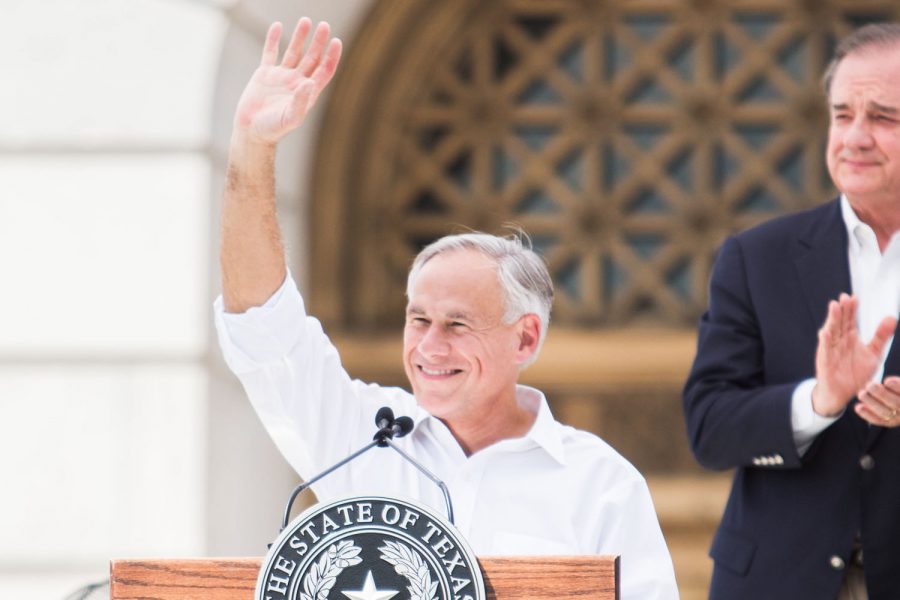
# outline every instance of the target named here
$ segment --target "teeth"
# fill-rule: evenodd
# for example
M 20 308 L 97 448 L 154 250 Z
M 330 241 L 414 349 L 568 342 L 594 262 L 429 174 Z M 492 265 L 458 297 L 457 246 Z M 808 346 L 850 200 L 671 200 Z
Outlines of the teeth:
M 456 371 L 452 370 L 448 370 L 432 369 L 422 366 L 421 365 L 421 370 L 426 374 L 431 376 L 435 376 L 448 375 L 452 374 Z

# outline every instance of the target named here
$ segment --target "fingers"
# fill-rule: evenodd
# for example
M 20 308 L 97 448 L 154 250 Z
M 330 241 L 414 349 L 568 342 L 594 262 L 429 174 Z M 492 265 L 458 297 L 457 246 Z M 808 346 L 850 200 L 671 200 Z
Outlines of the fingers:
M 307 17 L 299 19 L 287 48 L 284 53 L 280 66 L 297 71 L 302 77 L 311 78 L 315 81 L 317 89 L 315 96 L 329 83 L 334 74 L 342 52 L 342 43 L 338 38 L 330 38 L 330 25 L 323 21 L 317 25 L 308 48 L 304 54 L 303 48 L 312 26 L 311 20 Z M 275 66 L 279 53 L 279 43 L 283 28 L 282 24 L 277 22 L 271 25 L 267 33 L 261 62 L 261 66 Z
M 847 339 L 856 332 L 856 315 L 857 299 L 845 293 L 842 293 L 839 297 L 838 303 L 840 308 L 841 318 L 840 330 L 843 337 Z
M 884 384 L 873 382 L 868 384 L 858 395 L 859 402 L 856 406 L 856 413 L 872 424 L 887 427 L 894 427 L 900 425 L 900 382 L 895 377 L 886 379 Z
M 261 66 L 271 66 L 276 64 L 279 48 L 279 42 L 282 31 L 282 24 L 279 22 L 273 22 L 270 26 L 267 32 L 261 60 Z
M 819 332 L 820 345 L 823 342 L 827 347 L 855 341 L 858 331 L 856 321 L 856 314 L 858 299 L 843 292 L 837 300 L 829 301 L 826 319 Z
M 323 21 L 318 24 L 313 34 L 312 40 L 305 54 L 299 64 L 298 69 L 302 75 L 309 77 L 318 65 L 330 35 L 330 27 L 328 23 Z
M 337 67 L 342 51 L 342 43 L 338 38 L 330 40 L 323 57 L 310 77 L 316 84 L 317 90 L 320 91 L 329 83 L 336 71 Z
M 837 333 L 839 329 L 840 317 L 840 309 L 837 301 L 833 300 L 828 303 L 826 319 L 819 331 L 819 344 L 824 350 L 833 345 L 838 337 Z
M 282 60 L 282 66 L 292 69 L 297 67 L 302 56 L 303 47 L 307 37 L 312 27 L 312 21 L 307 17 L 303 17 L 298 21 L 288 46 Z
M 332 78 L 336 70 L 342 50 L 342 44 L 340 40 L 335 38 L 330 40 L 313 73 L 299 85 L 296 91 L 290 108 L 285 116 L 285 123 L 291 126 L 299 125 L 315 103 L 319 95 Z
M 870 350 L 875 354 L 881 356 L 889 340 L 893 336 L 897 326 L 897 319 L 894 317 L 885 317 L 878 326 L 869 345 Z

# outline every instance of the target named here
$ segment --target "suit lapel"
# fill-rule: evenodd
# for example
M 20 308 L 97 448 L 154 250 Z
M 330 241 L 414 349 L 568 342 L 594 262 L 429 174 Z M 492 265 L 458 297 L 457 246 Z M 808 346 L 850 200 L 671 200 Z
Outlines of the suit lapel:
M 837 299 L 841 292 L 849 293 L 851 288 L 847 248 L 847 234 L 840 210 L 840 203 L 837 199 L 814 213 L 815 217 L 807 222 L 806 227 L 798 231 L 798 242 L 800 249 L 795 262 L 801 285 L 815 330 L 819 329 L 824 322 L 829 300 Z
M 798 243 L 800 248 L 795 263 L 800 282 L 815 330 L 819 329 L 824 322 L 829 301 L 837 299 L 842 292 L 852 293 L 849 268 L 847 231 L 841 213 L 839 198 L 815 213 L 816 217 L 808 221 L 805 228 L 798 231 Z M 854 399 L 847 408 L 844 417 L 851 421 L 859 448 L 865 448 L 874 441 L 877 428 L 870 428 L 867 423 L 857 416 L 853 410 Z

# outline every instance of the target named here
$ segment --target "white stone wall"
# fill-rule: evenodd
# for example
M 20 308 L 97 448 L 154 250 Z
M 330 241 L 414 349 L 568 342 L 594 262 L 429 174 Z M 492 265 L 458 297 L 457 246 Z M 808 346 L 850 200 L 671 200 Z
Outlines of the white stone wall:
M 282 507 L 295 478 L 263 432 L 233 377 L 224 368 L 214 341 L 209 308 L 219 289 L 216 255 L 219 201 L 231 114 L 241 87 L 258 60 L 261 37 L 271 19 L 292 23 L 301 12 L 332 23 L 337 34 L 348 39 L 364 15 L 370 0 L 264 1 L 186 0 L 3 0 L 0 10 L 0 396 L 0 598 L 63 598 L 82 585 L 105 578 L 110 558 L 261 555 L 280 522 Z M 279 155 L 279 201 L 293 269 L 305 281 L 307 183 L 317 113 Z

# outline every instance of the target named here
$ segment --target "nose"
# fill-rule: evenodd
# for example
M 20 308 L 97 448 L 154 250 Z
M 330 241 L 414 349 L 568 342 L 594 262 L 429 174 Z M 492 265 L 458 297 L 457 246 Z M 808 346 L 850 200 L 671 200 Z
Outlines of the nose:
M 420 354 L 427 358 L 446 356 L 449 352 L 450 345 L 447 339 L 446 332 L 439 325 L 432 323 L 424 333 L 417 344 L 417 348 Z
M 849 147 L 863 149 L 870 148 L 873 144 L 873 137 L 868 123 L 864 114 L 855 118 L 845 132 L 844 139 L 844 144 Z

